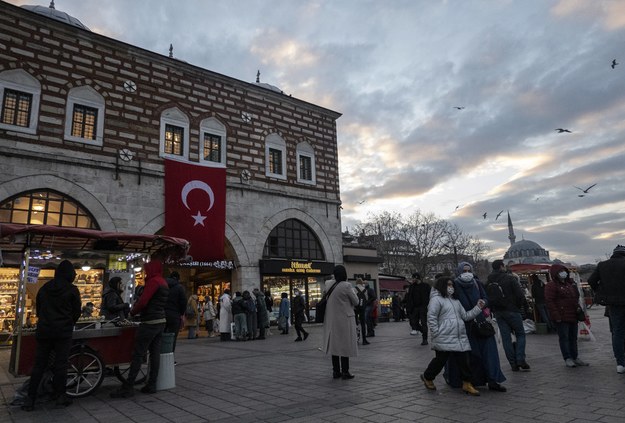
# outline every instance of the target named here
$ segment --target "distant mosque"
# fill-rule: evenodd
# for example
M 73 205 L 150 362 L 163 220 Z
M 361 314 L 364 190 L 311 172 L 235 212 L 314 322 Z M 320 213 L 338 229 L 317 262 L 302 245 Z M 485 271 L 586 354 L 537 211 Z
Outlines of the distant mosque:
M 507 264 L 535 264 L 552 263 L 549 257 L 549 251 L 545 250 L 538 243 L 524 239 L 518 242 L 517 242 L 509 212 L 508 210 L 508 222 L 509 238 L 511 246 L 504 255 L 504 262 Z

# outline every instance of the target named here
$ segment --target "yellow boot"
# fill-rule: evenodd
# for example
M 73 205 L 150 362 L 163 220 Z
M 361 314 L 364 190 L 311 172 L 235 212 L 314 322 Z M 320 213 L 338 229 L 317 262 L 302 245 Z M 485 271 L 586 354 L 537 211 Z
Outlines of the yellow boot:
M 470 383 L 472 382 L 465 382 L 467 381 L 463 382 L 462 389 L 466 394 L 474 396 L 480 396 L 480 392 Z

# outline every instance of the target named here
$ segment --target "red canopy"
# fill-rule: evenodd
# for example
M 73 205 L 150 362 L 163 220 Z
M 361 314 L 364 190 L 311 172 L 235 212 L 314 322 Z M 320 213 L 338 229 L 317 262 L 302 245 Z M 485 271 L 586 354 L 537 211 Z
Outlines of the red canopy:
M 21 250 L 25 245 L 47 249 L 74 250 L 99 250 L 133 252 L 139 252 L 148 254 L 163 253 L 170 256 L 185 257 L 189 247 L 189 242 L 185 239 L 159 235 L 141 234 L 130 234 L 118 232 L 104 232 L 99 230 L 42 225 L 30 225 L 6 223 L 0 223 L 0 247 L 4 250 Z

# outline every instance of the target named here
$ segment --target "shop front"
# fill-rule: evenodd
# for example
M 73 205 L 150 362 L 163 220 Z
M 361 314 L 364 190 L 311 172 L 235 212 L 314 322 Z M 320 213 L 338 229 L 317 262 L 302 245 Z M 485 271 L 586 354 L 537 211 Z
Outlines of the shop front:
M 306 314 L 308 321 L 314 321 L 315 317 L 316 305 L 322 297 L 324 283 L 332 274 L 334 267 L 334 263 L 323 262 L 288 260 L 260 260 L 259 264 L 261 280 L 261 286 L 264 292 L 269 292 L 273 302 L 273 310 L 278 310 L 280 303 L 282 293 L 287 293 L 290 302 L 292 302 L 294 296 L 293 292 L 296 288 L 304 295 L 306 306 Z

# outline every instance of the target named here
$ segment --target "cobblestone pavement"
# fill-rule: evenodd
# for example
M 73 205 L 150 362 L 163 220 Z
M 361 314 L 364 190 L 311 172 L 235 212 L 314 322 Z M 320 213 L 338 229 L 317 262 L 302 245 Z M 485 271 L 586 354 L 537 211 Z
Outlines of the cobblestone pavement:
M 293 342 L 295 334 L 281 335 L 275 333 L 266 340 L 249 342 L 220 342 L 217 338 L 179 339 L 176 355 L 176 388 L 151 395 L 137 393 L 133 399 L 111 400 L 108 393 L 120 384 L 114 377 L 107 377 L 100 388 L 91 396 L 75 400 L 73 406 L 60 410 L 53 409 L 50 404 L 40 404 L 34 412 L 28 413 L 10 405 L 15 389 L 25 380 L 8 375 L 9 350 L 0 350 L 0 390 L 4 404 L 0 409 L 0 422 L 153 422 L 383 422 L 587 422 L 622 423 L 625 419 L 625 375 L 617 374 L 611 350 L 607 319 L 603 315 L 603 306 L 589 310 L 596 342 L 580 341 L 580 358 L 592 363 L 589 367 L 568 369 L 560 356 L 556 335 L 528 335 L 527 359 L 532 368 L 531 372 L 511 372 L 507 363 L 501 365 L 506 376 L 508 393 L 491 392 L 483 388 L 481 397 L 471 397 L 447 386 L 440 375 L 436 381 L 438 391 L 426 391 L 418 377 L 434 354 L 427 346 L 420 346 L 421 336 L 410 336 L 407 322 L 380 323 L 370 345 L 361 348 L 359 357 L 351 360 L 351 370 L 357 378 L 345 381 L 332 379 L 330 359 L 319 350 L 323 328 L 314 324 L 310 328 L 311 335 L 306 342 Z M 500 345 L 500 357 L 504 356 Z

